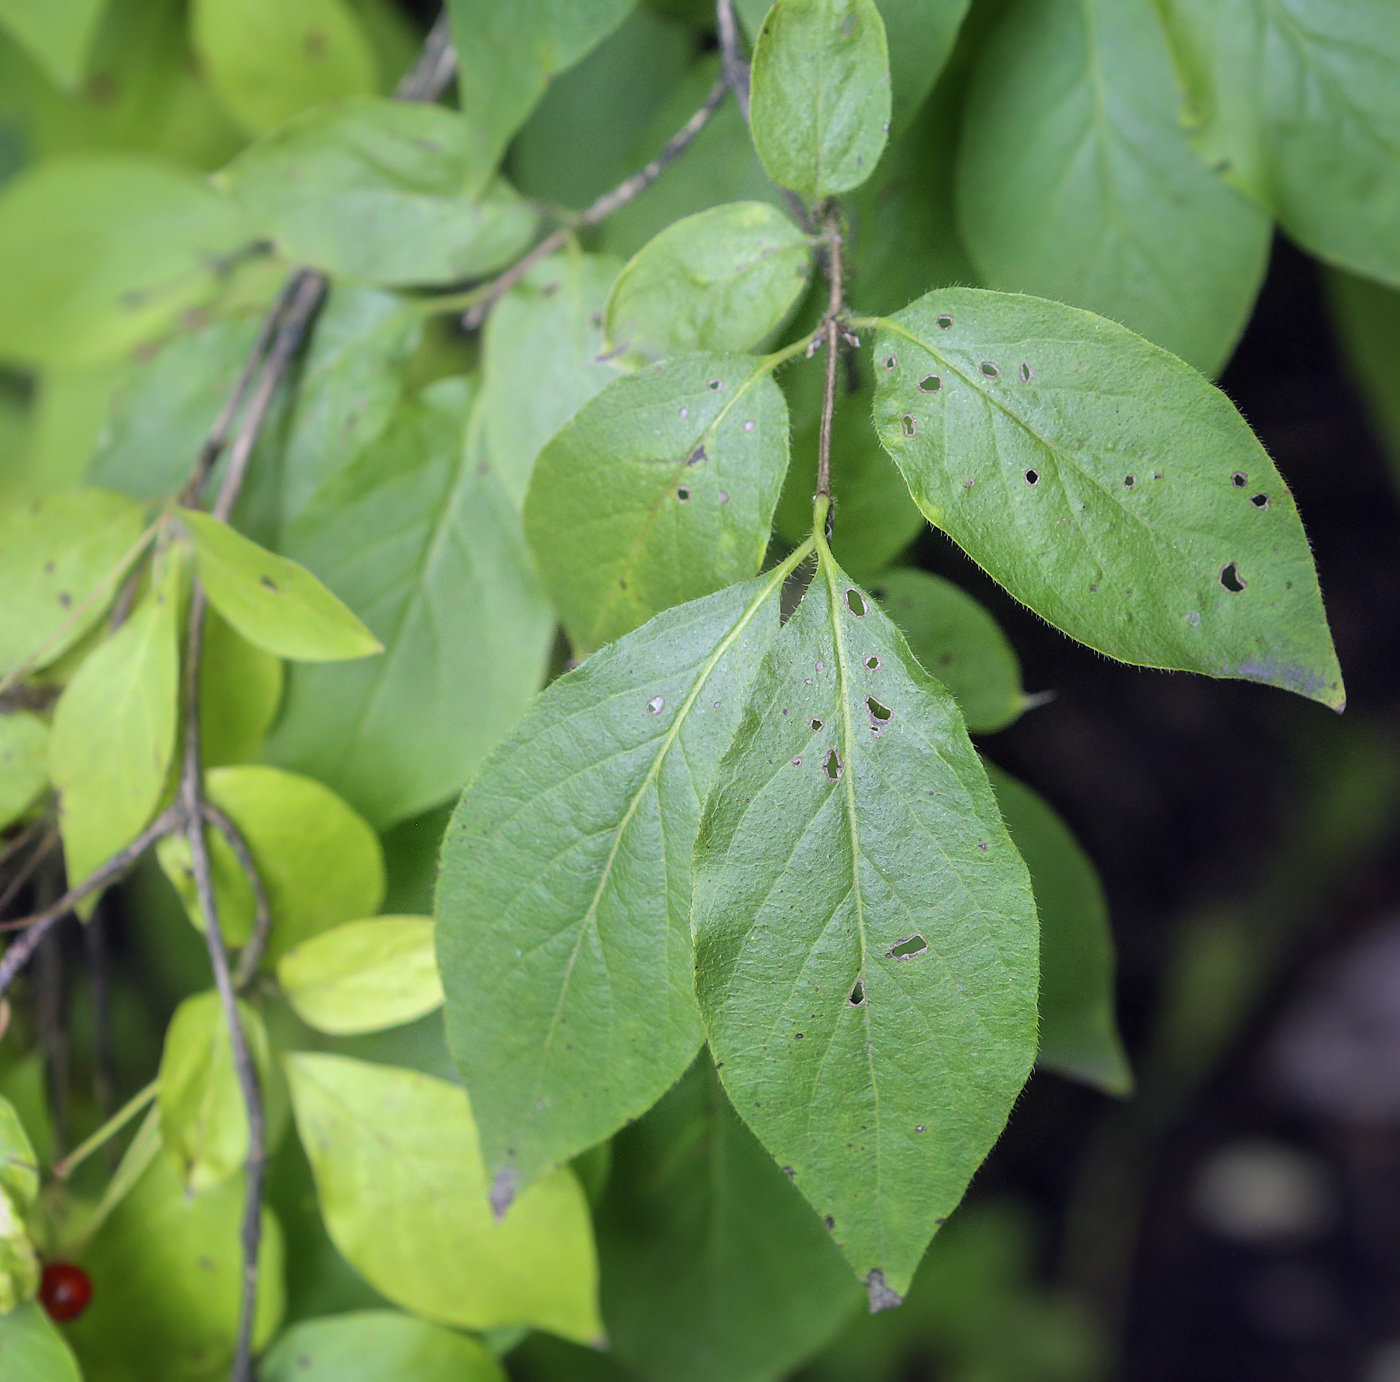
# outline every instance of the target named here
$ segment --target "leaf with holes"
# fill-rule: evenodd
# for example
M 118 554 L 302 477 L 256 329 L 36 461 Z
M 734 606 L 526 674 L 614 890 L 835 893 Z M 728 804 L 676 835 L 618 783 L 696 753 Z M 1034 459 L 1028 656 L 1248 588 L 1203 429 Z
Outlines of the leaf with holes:
M 59 797 L 59 815 L 69 884 L 81 882 L 105 860 L 131 842 L 154 815 L 165 792 L 175 746 L 178 693 L 178 632 L 182 606 L 182 572 L 178 558 L 169 560 L 163 577 L 120 629 L 88 657 L 66 687 L 55 708 L 49 751 L 49 774 Z
M 929 1239 L 954 1207 L 996 1138 L 1031 1067 L 1036 1047 L 1036 920 L 1030 885 L 951 696 L 919 666 L 897 629 L 837 566 L 823 545 L 813 582 L 766 657 L 738 730 L 709 797 L 695 852 L 696 987 L 716 1061 L 735 1108 L 816 1209 L 869 1291 L 872 1310 L 899 1303 Z
M 607 303 L 606 334 L 609 349 L 637 363 L 695 351 L 744 351 L 756 347 L 785 319 L 807 286 L 812 260 L 811 240 L 777 209 L 761 201 L 721 205 L 673 223 L 639 251 L 619 275 Z
M 897 625 L 920 663 L 951 692 L 972 733 L 989 733 L 1005 728 L 1018 718 L 1026 706 L 1017 656 L 995 620 L 979 602 L 951 582 L 912 567 L 885 572 L 872 591 L 887 615 Z
M 1037 1064 L 1122 1097 L 1132 1090 L 1133 1078 L 1117 1029 L 1114 1007 L 1113 948 L 1104 893 L 1093 866 L 1064 822 L 1039 795 L 1015 779 L 988 764 L 988 773 L 1011 837 L 1029 869 L 1040 921 L 1040 1044 Z
M 36 671 L 54 661 L 75 644 L 102 618 L 134 556 L 145 525 L 142 507 L 123 496 L 96 489 L 79 489 L 21 503 L 0 511 L 0 561 L 5 573 L 5 598 L 0 603 L 0 676 L 7 676 L 22 666 Z
M 788 565 L 767 576 L 664 613 L 551 684 L 465 793 L 444 839 L 437 903 L 439 961 L 446 995 L 449 1044 L 473 1100 L 488 1174 L 497 1203 L 643 1113 L 687 1067 L 702 1039 L 691 976 L 690 860 L 701 803 L 735 725 L 757 661 L 777 630 L 779 593 Z
M 890 72 L 884 24 L 874 0 L 776 0 L 764 21 L 754 49 L 751 96 L 751 128 L 755 146 L 770 177 L 810 202 L 857 187 L 873 173 L 887 140 L 891 114 Z
M 361 97 L 310 111 L 265 136 L 234 160 L 220 176 L 220 182 L 245 209 L 250 224 L 268 237 L 286 258 L 363 282 L 393 285 L 447 283 L 478 277 L 508 263 L 527 248 L 538 224 L 538 212 L 502 181 L 487 186 L 493 166 L 483 159 L 473 126 L 456 112 L 434 105 Z
M 699 354 L 679 357 L 618 380 L 589 402 L 539 455 L 524 509 L 526 532 L 546 589 L 577 649 L 588 652 L 636 628 L 658 612 L 752 576 L 761 564 L 788 457 L 787 408 L 767 361 L 739 355 Z
M 389 1299 L 430 1319 L 478 1330 L 524 1324 L 590 1343 L 602 1337 L 596 1302 L 596 1263 L 587 1206 L 573 1172 L 563 1168 L 522 1195 L 502 1221 L 493 1220 L 471 1106 L 461 1087 L 416 1072 L 330 1055 L 294 1054 L 286 1059 L 297 1126 L 316 1179 L 317 1197 L 331 1238 L 349 1263 Z
M 607 1189 L 597 1214 L 604 1311 L 613 1352 L 642 1376 L 676 1382 L 767 1382 L 787 1373 L 835 1332 L 860 1304 L 860 1291 L 841 1256 L 801 1196 L 736 1115 L 723 1092 L 708 1057 L 703 1057 L 642 1120 L 617 1135 Z
M 487 461 L 517 509 L 522 506 L 537 456 L 554 434 L 590 399 L 616 378 L 616 368 L 597 360 L 603 349 L 603 312 L 620 263 L 611 257 L 585 254 L 572 247 L 535 265 L 495 308 L 484 328 L 482 350 L 481 442 Z
M 1388 0 L 1162 0 L 1159 4 L 1186 97 L 1182 117 L 1206 163 L 1271 209 L 1290 236 L 1322 258 L 1400 287 L 1400 252 L 1394 231 L 1400 212 L 1400 30 Z
M 262 549 L 222 521 L 196 510 L 181 510 L 181 519 L 195 546 L 198 574 L 212 604 L 245 639 L 281 657 L 306 661 L 324 661 L 360 658 L 384 651 L 383 646 L 348 608 L 301 565 Z
M 158 1074 L 162 1145 L 190 1195 L 202 1194 L 240 1171 L 248 1156 L 248 1121 L 219 994 L 209 991 L 183 1000 L 168 1025 Z M 238 1004 L 242 1026 L 265 1090 L 269 1069 L 269 1043 L 261 1017 L 244 1003 Z
M 551 77 L 577 63 L 625 19 L 635 0 L 512 0 L 508 5 L 496 0 L 448 0 L 459 66 L 458 88 L 462 112 L 478 131 L 484 158 L 493 165 L 546 89 Z
M 384 640 L 386 655 L 360 664 L 293 669 L 283 714 L 268 743 L 269 758 L 325 781 L 380 828 L 436 805 L 458 792 L 490 751 L 516 723 L 542 680 L 554 624 L 526 549 L 519 515 L 482 446 L 479 409 L 467 435 L 474 394 L 467 379 L 441 379 L 404 405 L 385 433 L 342 471 L 286 531 L 282 548 L 320 576 Z
M 1220 370 L 1244 327 L 1266 267 L 1272 232 L 1268 214 L 1205 166 L 1178 123 L 1179 94 L 1151 0 L 1021 0 L 1008 12 L 979 59 L 968 103 L 959 155 L 958 208 L 965 241 L 987 285 L 1067 301 L 1115 319 L 1212 375 Z
M 971 289 L 939 290 L 880 323 L 875 349 L 876 427 L 924 513 L 1017 598 L 1064 632 L 1123 662 L 1275 684 L 1339 709 L 1345 696 L 1309 551 L 1292 497 L 1264 449 L 1227 398 L 1187 365 L 1116 324 L 1069 306 Z
M 349 922 L 310 938 L 284 954 L 277 966 L 278 984 L 292 1007 L 308 1025 L 333 1035 L 352 1035 L 400 1025 L 423 1016 L 443 1004 L 443 992 L 436 965 L 431 917 L 382 916 Z
M 506 1382 L 501 1365 L 475 1340 L 433 1323 L 391 1310 L 364 1310 L 301 1321 L 290 1328 L 260 1362 L 258 1375 L 262 1382 L 349 1382 L 353 1379 L 410 1379 L 414 1382 Z
M 344 922 L 376 913 L 384 892 L 384 862 L 378 839 L 365 821 L 338 796 L 318 781 L 261 764 L 213 769 L 206 774 L 206 797 L 228 815 L 245 839 L 265 887 L 273 923 L 267 952 L 270 963 L 296 944 Z M 222 836 L 212 827 L 208 834 L 219 917 L 226 940 L 234 946 L 245 943 L 251 932 L 255 904 L 248 881 Z M 181 835 L 162 839 L 156 850 L 161 865 L 181 896 L 194 924 L 202 928 L 202 915 L 196 897 L 187 843 Z

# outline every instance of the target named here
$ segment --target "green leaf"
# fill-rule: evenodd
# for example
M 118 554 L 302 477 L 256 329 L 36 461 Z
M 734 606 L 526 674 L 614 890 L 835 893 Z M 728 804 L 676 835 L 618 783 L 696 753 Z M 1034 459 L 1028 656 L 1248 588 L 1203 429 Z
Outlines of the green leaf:
M 39 1187 L 39 1171 L 37 1154 L 14 1105 L 9 1099 L 0 1096 L 0 1190 L 6 1194 L 22 1209 L 29 1209 L 37 1198 Z
M 0 278 L 0 358 L 38 366 L 86 365 L 115 359 L 145 339 L 162 332 L 183 312 L 211 299 L 250 237 L 238 208 L 195 175 L 154 160 L 116 154 L 46 160 L 8 183 L 0 200 L 0 262 L 25 266 Z
M 958 174 L 958 210 L 967 245 L 987 286 L 1065 301 L 1112 318 L 1213 375 L 1224 365 L 1248 318 L 1268 261 L 1272 225 L 1266 213 L 1204 166 L 1178 122 L 1179 95 L 1151 0 L 1021 0 L 1008 12 L 980 57 L 965 116 Z
M 1400 250 L 1393 230 L 1400 219 L 1400 167 L 1394 154 L 1400 139 L 1400 27 L 1387 0 L 1158 0 L 1186 96 L 1182 118 L 1205 161 L 1274 212 L 1287 233 L 1321 258 L 1400 286 Z
M 181 562 L 171 558 L 163 577 L 118 632 L 91 653 L 65 688 L 55 708 L 50 741 L 49 774 L 60 800 L 59 815 L 68 881 L 74 886 L 134 838 L 152 818 L 165 792 L 175 747 L 178 698 L 178 637 L 183 602 Z
M 532 567 L 516 509 L 480 441 L 479 414 L 471 445 L 466 432 L 473 396 L 467 380 L 441 380 L 403 408 L 385 433 L 342 472 L 288 530 L 283 547 L 323 578 L 385 642 L 385 656 L 356 666 L 293 669 L 284 713 L 267 749 L 273 760 L 312 773 L 333 786 L 380 828 L 452 797 L 519 718 L 543 677 L 554 621 Z
M 284 257 L 364 282 L 386 284 L 447 283 L 480 276 L 508 263 L 528 248 L 539 221 L 538 212 L 501 181 L 487 187 L 493 168 L 476 147 L 475 130 L 463 116 L 440 106 L 362 97 L 310 111 L 255 143 L 229 166 L 219 180 L 246 211 L 250 224 L 273 240 Z
M 245 1193 L 242 1176 L 236 1176 L 202 1195 L 187 1195 L 167 1158 L 156 1155 L 132 1189 L 113 1210 L 80 1259 L 93 1281 L 92 1302 L 81 1317 L 64 1328 L 89 1382 L 151 1382 L 155 1378 L 204 1379 L 226 1375 L 233 1358 L 243 1277 L 240 1233 Z M 282 1234 L 274 1216 L 264 1209 L 259 1257 L 259 1287 L 254 1333 L 255 1348 L 262 1348 L 277 1330 L 284 1304 Z
M 924 520 L 901 477 L 881 447 L 863 405 L 868 395 L 841 397 L 832 423 L 832 480 L 834 511 L 832 549 L 839 562 L 860 580 L 874 580 L 926 528 Z M 775 516 L 776 531 L 794 547 L 811 533 L 813 497 L 817 479 L 819 419 L 815 418 L 795 439 L 790 467 Z
M 1016 653 L 995 621 L 979 602 L 949 581 L 910 567 L 885 572 L 872 592 L 890 619 L 897 625 L 924 668 L 947 688 L 959 705 L 970 732 L 990 733 L 1007 727 L 1019 717 L 1026 705 Z
M 1275 684 L 1340 710 L 1344 694 L 1306 540 L 1291 496 L 1265 451 L 1228 399 L 1187 365 L 1114 323 L 1057 303 L 968 289 L 937 290 L 881 324 L 875 346 L 876 428 L 926 516 L 1014 595 L 1055 626 L 1097 650 L 1126 662 Z
M 25 1130 L 15 1107 L 8 1099 L 0 1098 L 0 1363 L 8 1380 L 12 1363 L 5 1332 L 6 1320 L 21 1302 L 32 1298 L 39 1285 L 41 1272 L 39 1261 L 25 1221 L 37 1198 L 39 1187 L 39 1166 L 36 1151 Z
M 60 87 L 76 88 L 83 75 L 87 56 L 105 4 L 105 0 L 21 0 L 0 0 L 0 26 L 9 31 Z
M 7 1382 L 83 1382 L 76 1360 L 64 1339 L 37 1302 L 29 1302 L 0 1317 L 0 1361 L 4 1366 Z
M 1334 321 L 1352 373 L 1366 404 L 1379 438 L 1389 456 L 1393 474 L 1400 483 L 1400 391 L 1394 384 L 1400 373 L 1400 292 L 1372 281 L 1334 271 L 1327 276 L 1328 299 Z
M 280 705 L 283 685 L 283 662 L 240 637 L 213 609 L 206 615 L 200 684 L 200 715 L 202 759 L 206 769 L 245 762 L 257 756 Z
M 579 61 L 623 21 L 636 0 L 513 0 L 507 5 L 495 0 L 448 0 L 459 64 L 458 88 L 461 111 L 477 131 L 486 164 L 497 163 L 507 144 L 543 94 L 550 78 Z
M 259 1364 L 261 1382 L 387 1382 L 392 1379 L 415 1382 L 505 1382 L 505 1374 L 494 1358 L 476 1341 L 438 1325 L 390 1310 L 367 1310 L 302 1321 L 287 1331 Z
M 1036 1053 L 1036 922 L 1029 882 L 951 696 L 918 665 L 899 632 L 820 547 L 818 572 L 763 663 L 738 732 L 710 792 L 695 851 L 696 988 L 717 1065 L 736 1109 L 816 1209 L 880 1309 L 899 1302 L 933 1232 L 952 1210 L 1004 1124 Z
M 483 334 L 481 424 L 485 457 L 517 509 L 523 505 L 534 463 L 544 445 L 589 400 L 617 376 L 614 368 L 597 360 L 603 349 L 602 314 L 619 267 L 615 259 L 567 249 L 535 265 L 515 288 L 503 297 L 489 318 Z
M 946 64 L 969 6 L 969 0 L 876 0 L 886 33 L 892 96 L 892 126 L 896 135 L 906 128 Z
M 237 631 L 250 642 L 284 658 L 310 662 L 354 659 L 382 652 L 384 648 L 348 607 L 303 567 L 263 549 L 220 520 L 197 510 L 183 509 L 179 518 L 193 540 L 198 559 L 198 574 L 212 604 Z
M 0 512 L 0 560 L 5 572 L 5 598 L 0 604 L 0 677 L 23 665 L 36 670 L 50 664 L 81 640 L 106 611 L 145 527 L 143 508 L 122 496 L 95 489 L 77 489 L 14 505 Z
M 707 1057 L 703 1058 L 647 1115 L 614 1139 L 614 1171 L 597 1218 L 604 1310 L 613 1353 L 643 1376 L 675 1382 L 766 1382 L 783 1375 L 832 1335 L 860 1303 L 860 1293 L 843 1259 L 804 1200 L 731 1109 Z
M 246 130 L 257 135 L 275 128 L 303 110 L 340 97 L 373 92 L 378 85 L 375 57 L 351 9 L 341 0 L 193 0 L 190 31 L 205 74 L 227 112 Z
M 778 593 L 789 564 L 766 577 L 665 613 L 551 684 L 464 794 L 444 841 L 437 904 L 439 961 L 447 1000 L 448 1043 L 473 1099 L 489 1178 L 497 1203 L 643 1113 L 686 1068 L 702 1040 L 691 975 L 689 862 L 700 810 L 711 775 L 732 734 L 754 666 L 778 627 Z
M 525 529 L 547 592 L 577 649 L 587 652 L 639 626 L 659 611 L 752 576 L 762 560 L 788 456 L 787 409 L 767 361 L 733 355 L 703 354 L 680 357 L 617 380 L 583 408 L 540 454 L 525 505 Z
M 443 992 L 436 965 L 431 917 L 382 916 L 346 923 L 307 940 L 284 954 L 277 966 L 278 983 L 292 1007 L 307 1025 L 334 1035 L 352 1035 L 397 1026 L 420 1018 L 443 1004 Z
M 596 1304 L 596 1263 L 586 1203 L 572 1172 L 561 1170 L 523 1195 L 502 1222 L 493 1222 L 471 1108 L 462 1088 L 415 1072 L 328 1055 L 298 1054 L 286 1058 L 297 1125 L 315 1174 L 319 1202 L 330 1235 L 345 1258 L 389 1299 L 430 1319 L 478 1330 L 521 1323 L 587 1342 L 601 1337 Z M 410 1236 L 401 1231 L 407 1223 L 418 1227 Z
M 885 146 L 891 118 L 890 72 L 884 24 L 874 0 L 776 0 L 764 21 L 754 49 L 751 94 L 751 128 L 755 146 L 770 177 L 810 202 L 857 187 L 871 175 Z
M 250 848 L 267 893 L 272 920 L 267 959 L 272 962 L 300 942 L 342 923 L 376 913 L 385 886 L 382 854 L 376 834 L 342 799 L 318 781 L 269 766 L 247 765 L 210 770 L 206 775 L 206 796 L 232 819 Z M 207 830 L 221 926 L 230 945 L 242 945 L 250 934 L 254 910 L 251 889 L 221 834 Z M 158 857 L 197 926 L 203 926 L 190 871 L 188 847 L 182 836 L 165 838 L 157 847 Z
M 742 202 L 716 207 L 674 223 L 638 252 L 618 277 L 607 303 L 605 326 L 609 349 L 639 363 L 696 351 L 745 351 L 757 346 L 785 320 L 806 287 L 812 264 L 812 241 L 778 210 L 764 202 Z
M 1112 945 L 1106 901 L 1094 867 L 1062 820 L 1040 796 L 1015 779 L 988 764 L 988 773 L 1011 838 L 1027 863 L 1040 921 L 1040 1045 L 1037 1064 L 1120 1096 L 1130 1093 L 1134 1080 L 1116 1027 Z
M 217 1186 L 242 1169 L 249 1153 L 247 1116 L 219 995 L 211 991 L 186 998 L 175 1011 L 166 1033 L 159 1071 L 159 1104 L 163 1146 L 188 1194 L 198 1195 Z M 269 1069 L 269 1045 L 262 1019 L 247 1004 L 239 1003 L 240 1019 L 264 1087 Z
M 48 782 L 49 727 L 39 716 L 23 711 L 0 713 L 0 830 L 6 829 L 26 814 L 43 792 Z

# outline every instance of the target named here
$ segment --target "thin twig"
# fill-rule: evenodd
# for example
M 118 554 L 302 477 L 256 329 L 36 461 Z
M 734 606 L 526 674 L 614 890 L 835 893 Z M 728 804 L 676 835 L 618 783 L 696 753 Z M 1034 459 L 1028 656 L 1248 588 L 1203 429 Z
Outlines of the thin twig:
M 24 929 L 22 933 L 5 951 L 0 960 L 0 996 L 5 993 L 19 971 L 29 959 L 45 933 L 86 897 L 113 882 L 130 868 L 153 843 L 178 829 L 181 823 L 180 811 L 172 807 L 162 814 L 125 848 L 109 858 L 81 883 L 70 889 L 54 903 L 31 916 L 0 926 L 4 930 Z
M 437 20 L 427 36 L 414 65 L 404 74 L 394 93 L 396 99 L 413 102 L 433 102 L 441 96 L 456 74 L 457 54 L 452 39 L 451 17 L 448 7 L 444 6 Z
M 241 1302 L 231 1382 L 252 1382 L 253 1323 L 256 1313 L 263 1185 L 266 1171 L 266 1128 L 262 1095 L 252 1054 L 242 1023 L 219 916 L 205 828 L 198 705 L 207 597 L 197 577 L 192 587 L 184 657 L 184 738 L 179 797 L 211 967 L 229 1033 L 231 1054 L 245 1106 L 248 1123 L 245 1200 L 242 1228 L 243 1268 Z
M 105 1120 L 112 1111 L 115 1083 L 112 1038 L 111 1005 L 106 929 L 110 917 L 104 897 L 99 902 L 83 930 L 85 943 L 93 1029 L 92 1074 L 92 1093 L 98 1116 Z
M 828 306 L 821 328 L 827 350 L 818 460 L 817 495 L 830 497 L 831 491 L 831 449 L 838 363 L 842 330 L 840 319 L 844 306 L 843 271 L 839 215 L 834 208 L 828 214 L 826 222 L 826 268 L 830 288 Z
M 52 1167 L 52 1175 L 59 1180 L 66 1180 L 95 1151 L 109 1142 L 123 1127 L 155 1098 L 159 1091 L 159 1079 L 151 1082 L 135 1095 L 79 1146 Z
M 48 816 L 40 816 L 31 822 L 12 840 L 8 842 L 0 853 L 0 868 L 4 867 L 14 857 L 31 844 L 50 824 Z
M 731 0 L 717 0 L 716 11 L 723 75 L 746 123 L 749 121 L 750 63 L 744 55 Z
M 244 836 L 230 817 L 206 799 L 203 803 L 203 817 L 223 835 L 251 888 L 254 897 L 255 913 L 251 933 L 240 953 L 238 967 L 234 976 L 234 987 L 240 992 L 246 989 L 255 976 L 264 952 L 271 922 L 269 901 L 265 885 L 251 850 Z
M 577 230 L 596 225 L 651 186 L 671 164 L 687 150 L 727 95 L 728 87 L 721 77 L 714 84 L 701 106 L 645 167 L 602 195 L 572 222 L 552 233 L 481 290 L 478 298 L 464 316 L 463 324 L 468 331 L 479 328 L 499 299 L 522 279 L 534 265 L 560 249 Z
M 0 896 L 0 915 L 12 902 L 32 876 L 35 871 L 59 841 L 60 835 L 58 825 L 52 825 L 48 833 L 32 854 L 21 867 Z

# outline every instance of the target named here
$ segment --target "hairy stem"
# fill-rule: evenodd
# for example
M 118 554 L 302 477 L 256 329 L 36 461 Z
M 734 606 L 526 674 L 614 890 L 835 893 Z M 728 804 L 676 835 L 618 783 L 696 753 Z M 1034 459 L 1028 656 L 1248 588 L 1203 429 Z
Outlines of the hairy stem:
M 842 246 L 839 215 L 833 207 L 826 217 L 826 268 L 829 284 L 829 298 L 827 312 L 822 322 L 821 331 L 827 350 L 818 457 L 817 496 L 827 497 L 831 496 L 831 442 L 842 328 L 840 319 L 844 304 Z

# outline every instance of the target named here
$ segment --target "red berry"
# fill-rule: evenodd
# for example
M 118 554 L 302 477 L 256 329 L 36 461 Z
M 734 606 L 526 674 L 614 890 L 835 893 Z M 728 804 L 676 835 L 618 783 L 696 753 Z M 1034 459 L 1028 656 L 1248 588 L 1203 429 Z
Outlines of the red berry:
M 92 1293 L 91 1279 L 82 1268 L 69 1263 L 53 1262 L 44 1266 L 38 1295 L 41 1303 L 54 1322 L 64 1323 L 74 1320 L 88 1307 Z

